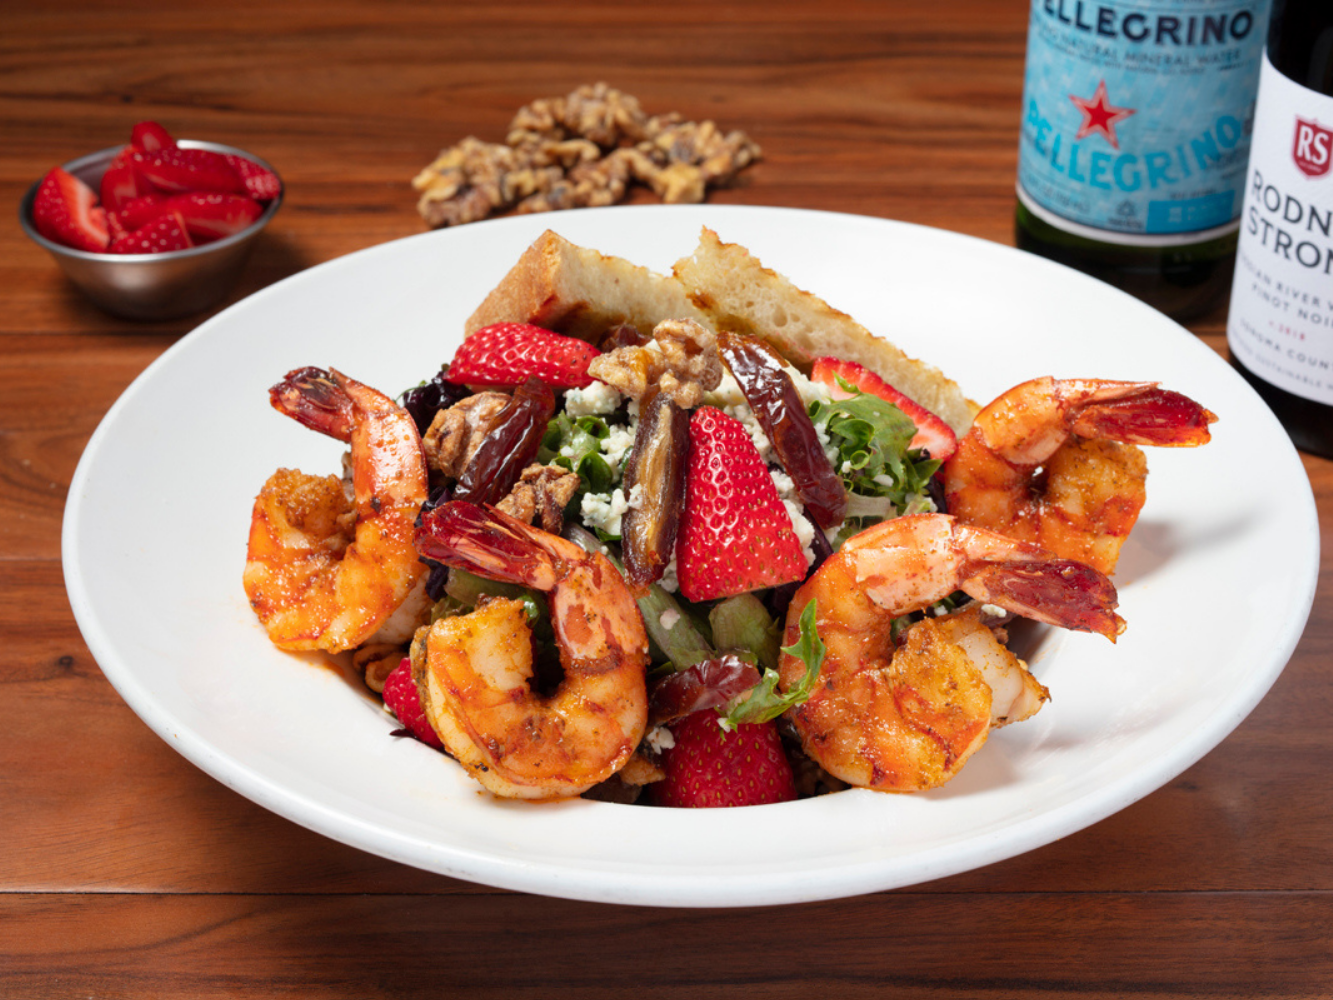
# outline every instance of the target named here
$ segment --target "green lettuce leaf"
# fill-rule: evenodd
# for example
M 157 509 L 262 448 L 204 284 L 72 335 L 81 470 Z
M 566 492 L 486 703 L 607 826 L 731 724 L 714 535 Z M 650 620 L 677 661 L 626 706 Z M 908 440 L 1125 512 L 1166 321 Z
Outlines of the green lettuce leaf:
M 610 493 L 615 481 L 615 473 L 601 453 L 601 442 L 611 433 L 608 424 L 600 417 L 592 415 L 573 417 L 562 411 L 549 422 L 538 456 L 539 461 L 560 466 L 577 474 L 581 481 L 581 492 Z
M 805 702 L 813 692 L 826 652 L 826 646 L 818 636 L 816 624 L 816 600 L 810 600 L 799 618 L 799 638 L 795 644 L 781 648 L 781 652 L 797 657 L 806 665 L 806 671 L 800 681 L 785 692 L 778 691 L 779 674 L 777 670 L 770 667 L 765 668 L 757 685 L 730 706 L 720 724 L 729 732 L 741 724 L 766 722 L 776 718 L 789 709 Z
M 914 423 L 894 405 L 878 397 L 855 390 L 855 395 L 845 399 L 815 401 L 809 409 L 813 422 L 824 430 L 839 455 L 835 465 L 849 493 L 848 526 L 844 533 L 848 535 L 875 522 L 897 516 L 935 509 L 926 494 L 928 483 L 942 463 L 925 457 L 923 452 L 910 450 L 910 443 L 916 432 Z

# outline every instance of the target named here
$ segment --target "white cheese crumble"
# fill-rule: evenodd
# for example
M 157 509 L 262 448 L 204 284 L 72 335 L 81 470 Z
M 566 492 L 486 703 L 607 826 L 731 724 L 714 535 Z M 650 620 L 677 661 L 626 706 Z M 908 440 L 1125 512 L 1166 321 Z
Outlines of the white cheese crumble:
M 664 630 L 670 631 L 680 621 L 682 616 L 679 610 L 675 608 L 668 608 L 662 612 L 659 618 L 659 624 Z
M 645 736 L 647 742 L 654 752 L 660 753 L 675 746 L 674 737 L 670 730 L 665 726 L 656 726 L 648 731 Z
M 987 616 L 996 617 L 1001 617 L 1006 616 L 1009 612 L 1003 608 L 992 604 L 986 603 L 981 606 L 981 612 Z
M 576 417 L 587 415 L 606 415 L 615 412 L 622 403 L 621 393 L 614 387 L 599 381 L 595 381 L 586 388 L 570 388 L 564 394 L 564 409 L 569 416 Z
M 679 583 L 677 573 L 677 561 L 674 555 L 667 565 L 660 580 L 656 581 L 667 593 L 676 593 L 679 588 Z
M 624 459 L 633 448 L 636 431 L 635 426 L 614 425 L 609 428 L 608 436 L 601 441 L 600 449 L 604 458 L 617 477 L 619 477 Z
M 581 515 L 584 522 L 590 529 L 599 529 L 611 535 L 620 535 L 623 515 L 630 507 L 629 501 L 622 489 L 616 488 L 610 494 L 596 493 L 585 493 L 581 502 Z

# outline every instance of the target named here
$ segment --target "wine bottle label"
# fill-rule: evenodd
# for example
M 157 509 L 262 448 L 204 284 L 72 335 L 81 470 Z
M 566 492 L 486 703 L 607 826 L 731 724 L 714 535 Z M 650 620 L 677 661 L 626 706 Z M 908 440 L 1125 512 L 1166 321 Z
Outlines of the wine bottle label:
M 1247 178 L 1227 332 L 1229 349 L 1248 369 L 1275 386 L 1301 397 L 1333 405 L 1333 170 L 1333 98 L 1305 88 L 1276 71 L 1265 56 L 1260 79 L 1253 147 Z
M 1252 108 L 1268 21 L 1268 0 L 1032 0 L 1028 42 L 1017 194 L 1030 211 L 1060 229 L 1099 240 L 1135 246 L 1166 246 L 1197 242 L 1234 231 L 1239 214 L 1252 125 Z

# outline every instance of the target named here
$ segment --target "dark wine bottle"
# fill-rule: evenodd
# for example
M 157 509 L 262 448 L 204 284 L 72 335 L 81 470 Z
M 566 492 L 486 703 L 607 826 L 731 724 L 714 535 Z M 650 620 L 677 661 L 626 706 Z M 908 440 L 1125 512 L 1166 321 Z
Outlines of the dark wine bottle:
M 1269 12 L 1269 0 L 1032 0 L 1019 160 L 1015 238 L 1018 247 L 1072 266 L 1133 294 L 1178 320 L 1196 317 L 1222 304 L 1231 283 L 1255 92 Z
M 1275 0 L 1267 48 L 1263 61 L 1227 333 L 1228 345 L 1233 364 L 1274 411 L 1299 449 L 1333 458 L 1333 0 Z

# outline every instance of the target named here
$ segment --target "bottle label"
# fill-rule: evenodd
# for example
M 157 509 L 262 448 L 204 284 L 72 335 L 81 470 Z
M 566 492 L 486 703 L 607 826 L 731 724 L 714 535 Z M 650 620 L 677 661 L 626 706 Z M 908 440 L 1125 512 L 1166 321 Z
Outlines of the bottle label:
M 1333 170 L 1333 98 L 1304 88 L 1276 70 L 1265 56 L 1260 81 L 1253 150 L 1247 177 L 1227 331 L 1229 349 L 1245 366 L 1271 384 L 1296 395 L 1333 406 Z
M 1268 21 L 1268 0 L 1032 0 L 1018 172 L 1018 195 L 1029 210 L 1064 231 L 1125 245 L 1166 246 L 1197 242 L 1234 231 L 1239 214 L 1252 125 L 1252 107 Z

